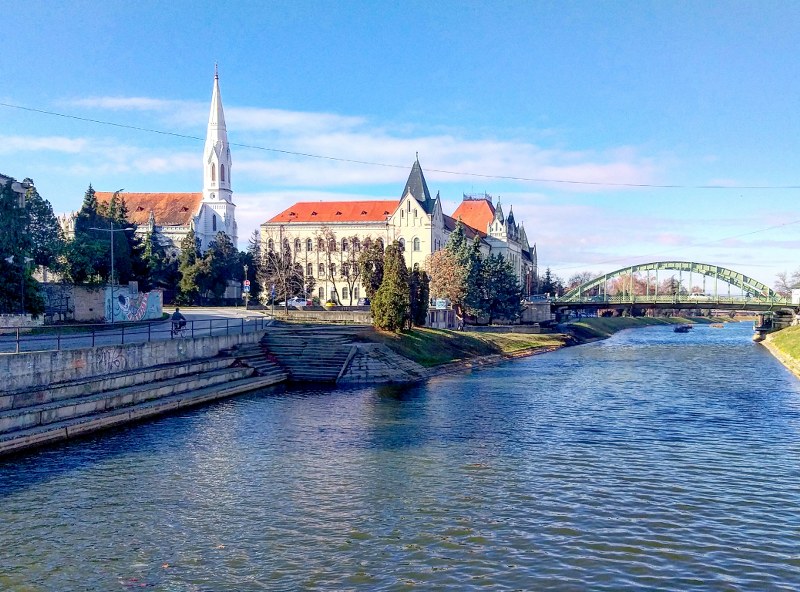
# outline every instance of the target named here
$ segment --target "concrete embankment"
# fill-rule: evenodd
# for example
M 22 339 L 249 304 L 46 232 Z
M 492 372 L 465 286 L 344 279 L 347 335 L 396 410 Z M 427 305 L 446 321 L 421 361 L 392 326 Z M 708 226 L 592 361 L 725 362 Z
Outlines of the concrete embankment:
M 229 335 L 102 347 L 56 352 L 41 352 L 0 356 L 0 369 L 8 379 L 0 394 L 0 455 L 16 452 L 73 438 L 80 435 L 276 384 L 287 380 L 286 371 L 257 352 L 263 332 L 240 335 Z
M 760 342 L 770 353 L 797 377 L 800 378 L 800 326 L 793 326 L 777 332 L 768 334 L 764 341 Z

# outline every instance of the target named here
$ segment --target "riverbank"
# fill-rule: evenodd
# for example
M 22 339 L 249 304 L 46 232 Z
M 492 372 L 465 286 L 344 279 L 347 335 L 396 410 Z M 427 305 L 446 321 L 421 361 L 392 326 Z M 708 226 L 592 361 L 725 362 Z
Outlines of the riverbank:
M 708 324 L 720 322 L 720 318 L 696 317 L 590 317 L 566 323 L 566 328 L 579 342 L 588 342 L 607 338 L 622 330 L 647 326 L 671 324 Z
M 797 377 L 800 378 L 800 326 L 792 326 L 774 333 L 768 334 L 765 340 L 761 342 L 768 350 L 778 360 Z

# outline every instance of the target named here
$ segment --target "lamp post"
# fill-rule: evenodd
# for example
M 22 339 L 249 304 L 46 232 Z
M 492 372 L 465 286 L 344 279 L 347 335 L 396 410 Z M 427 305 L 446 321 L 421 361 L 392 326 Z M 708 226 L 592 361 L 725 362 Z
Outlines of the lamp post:
M 114 226 L 114 220 L 110 219 L 110 229 L 93 227 L 89 227 L 92 230 L 102 231 L 110 233 L 110 246 L 111 266 L 110 271 L 111 297 L 110 322 L 114 324 L 114 233 L 135 230 L 135 227 L 130 227 L 115 229 Z M 116 200 L 116 197 L 125 189 L 121 189 L 113 193 L 112 200 Z

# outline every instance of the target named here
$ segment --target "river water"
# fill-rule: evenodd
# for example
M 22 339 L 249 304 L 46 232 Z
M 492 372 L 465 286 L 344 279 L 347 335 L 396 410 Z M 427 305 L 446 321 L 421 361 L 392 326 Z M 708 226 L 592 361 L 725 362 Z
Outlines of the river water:
M 686 335 L 661 327 L 625 331 L 607 340 L 467 373 L 454 373 L 411 388 L 301 389 L 262 391 L 0 463 L 0 590 L 106 590 L 149 589 L 175 591 L 309 590 L 794 590 L 800 588 L 800 383 L 759 346 L 751 343 L 749 324 L 733 324 L 721 329 L 701 325 Z

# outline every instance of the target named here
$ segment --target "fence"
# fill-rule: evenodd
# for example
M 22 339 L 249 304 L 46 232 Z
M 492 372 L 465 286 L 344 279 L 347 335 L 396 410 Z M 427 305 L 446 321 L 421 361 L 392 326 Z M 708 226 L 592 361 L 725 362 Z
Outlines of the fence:
M 22 329 L 14 327 L 0 327 L 0 353 L 10 354 L 37 351 L 55 351 L 131 343 L 140 343 L 168 339 L 197 338 L 215 335 L 240 334 L 264 330 L 271 320 L 263 316 L 235 318 L 213 318 L 187 321 L 182 336 L 173 336 L 171 320 L 162 320 L 144 323 L 87 324 L 83 325 L 49 326 L 43 329 Z

